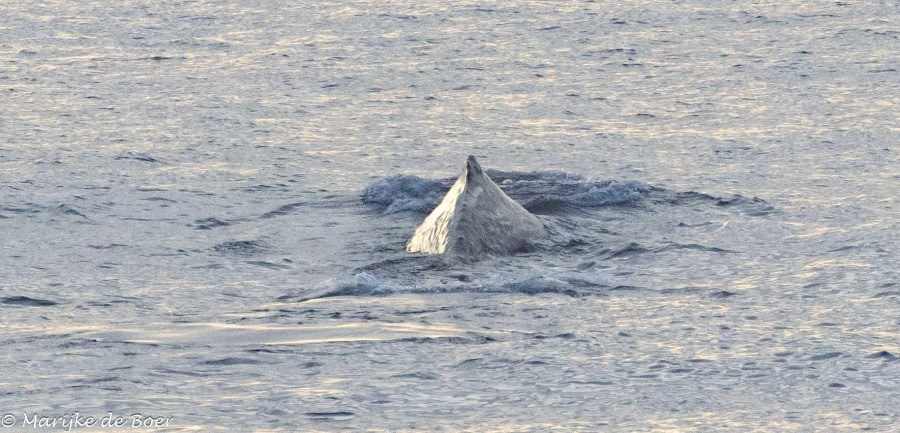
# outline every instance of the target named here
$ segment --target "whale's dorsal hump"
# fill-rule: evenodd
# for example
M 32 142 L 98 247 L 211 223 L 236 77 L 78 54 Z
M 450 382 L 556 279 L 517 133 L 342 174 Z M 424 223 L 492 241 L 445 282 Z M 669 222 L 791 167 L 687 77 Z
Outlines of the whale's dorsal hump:
M 417 229 L 407 244 L 407 251 L 442 255 L 463 261 L 474 261 L 488 255 L 505 255 L 527 250 L 531 242 L 546 236 L 546 229 L 541 221 L 504 193 L 485 173 L 475 157 L 470 155 L 467 159 L 465 168 L 446 196 Z
M 480 165 L 474 155 L 467 156 L 465 172 L 468 181 L 474 177 L 474 176 L 483 175 L 483 171 Z

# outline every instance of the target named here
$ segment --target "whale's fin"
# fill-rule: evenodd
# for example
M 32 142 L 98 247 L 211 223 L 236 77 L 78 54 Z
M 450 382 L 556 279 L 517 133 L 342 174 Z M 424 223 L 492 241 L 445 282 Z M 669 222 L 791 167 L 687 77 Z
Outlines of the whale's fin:
M 464 170 L 445 197 L 417 229 L 407 244 L 407 251 L 431 254 L 442 254 L 454 259 L 469 262 L 491 255 L 506 255 L 527 250 L 532 241 L 547 237 L 547 232 L 542 222 L 503 192 L 485 173 L 474 156 L 469 156 Z

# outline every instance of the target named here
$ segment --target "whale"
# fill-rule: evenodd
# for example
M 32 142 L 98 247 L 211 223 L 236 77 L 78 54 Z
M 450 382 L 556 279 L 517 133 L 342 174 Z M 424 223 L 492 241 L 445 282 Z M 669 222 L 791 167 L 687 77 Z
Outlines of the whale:
M 547 237 L 548 231 L 544 223 L 507 195 L 483 170 L 475 157 L 470 155 L 461 174 L 438 205 L 415 230 L 406 247 L 407 252 L 442 256 L 455 261 L 472 262 L 495 256 L 509 255 L 530 250 L 534 242 Z

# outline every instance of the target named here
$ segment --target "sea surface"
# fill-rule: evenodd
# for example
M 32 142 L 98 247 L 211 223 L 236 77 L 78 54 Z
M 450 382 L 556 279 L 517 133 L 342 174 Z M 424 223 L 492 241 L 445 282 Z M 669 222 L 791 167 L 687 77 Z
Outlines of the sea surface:
M 900 71 L 900 4 L 896 1 L 381 1 L 50 1 L 0 2 L 0 414 L 16 418 L 11 431 L 38 431 L 24 416 L 172 417 L 166 427 L 130 428 L 126 431 L 357 432 L 774 432 L 900 431 Z M 499 186 L 555 230 L 529 253 L 461 265 L 404 252 L 405 243 L 473 154 Z

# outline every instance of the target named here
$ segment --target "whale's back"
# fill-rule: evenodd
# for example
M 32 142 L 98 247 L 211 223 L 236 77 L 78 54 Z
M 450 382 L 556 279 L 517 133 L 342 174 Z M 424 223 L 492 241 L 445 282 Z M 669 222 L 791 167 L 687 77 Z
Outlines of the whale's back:
M 532 241 L 546 236 L 546 231 L 542 222 L 503 192 L 484 172 L 474 157 L 469 155 L 465 169 L 441 202 L 415 231 L 407 246 L 407 251 L 431 254 L 440 254 L 463 261 L 474 261 L 489 255 L 507 255 L 527 250 Z

